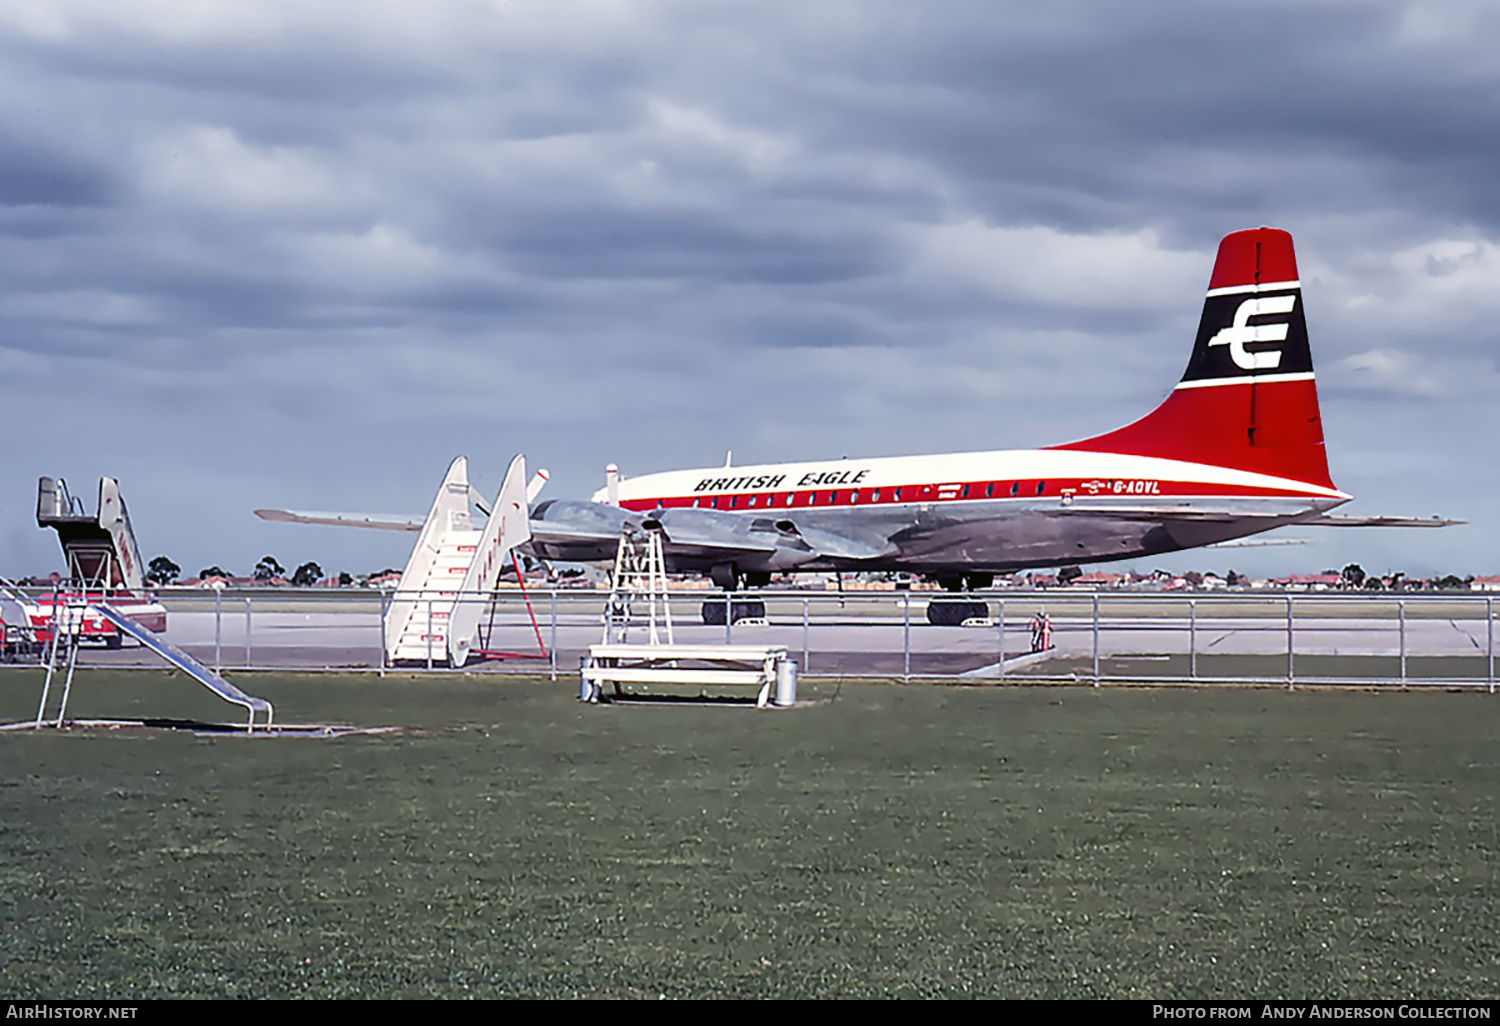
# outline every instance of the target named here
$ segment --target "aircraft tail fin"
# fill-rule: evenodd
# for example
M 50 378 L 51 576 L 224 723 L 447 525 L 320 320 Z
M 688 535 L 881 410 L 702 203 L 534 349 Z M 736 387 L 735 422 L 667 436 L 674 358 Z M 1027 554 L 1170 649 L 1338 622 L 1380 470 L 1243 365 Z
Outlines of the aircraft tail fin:
M 1221 242 L 1188 368 L 1176 388 L 1156 410 L 1130 425 L 1097 437 L 1056 448 L 1141 455 L 1236 468 L 1334 489 L 1329 473 L 1292 237 L 1285 231 L 1264 227 L 1229 234 Z

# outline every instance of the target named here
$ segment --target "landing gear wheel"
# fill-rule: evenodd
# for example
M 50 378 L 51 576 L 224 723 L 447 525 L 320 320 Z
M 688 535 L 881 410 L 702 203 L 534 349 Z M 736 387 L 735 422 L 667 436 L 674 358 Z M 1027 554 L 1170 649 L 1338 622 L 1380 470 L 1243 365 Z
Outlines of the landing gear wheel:
M 730 603 L 734 623 L 749 619 L 765 619 L 765 603 L 757 600 L 737 600 Z M 708 600 L 703 603 L 701 609 L 702 621 L 704 625 L 721 626 L 725 624 L 726 603 L 722 600 Z
M 984 618 L 988 616 L 988 608 L 986 603 L 977 601 L 933 601 L 928 604 L 926 614 L 929 623 L 938 626 L 956 626 L 971 618 Z

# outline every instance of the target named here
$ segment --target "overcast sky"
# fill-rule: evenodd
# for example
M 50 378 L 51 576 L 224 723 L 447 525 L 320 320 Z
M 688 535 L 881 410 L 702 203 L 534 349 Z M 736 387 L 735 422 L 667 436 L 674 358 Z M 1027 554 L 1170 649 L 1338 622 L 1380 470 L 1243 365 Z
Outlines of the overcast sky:
M 92 505 L 101 474 L 119 479 L 145 555 L 247 573 L 261 555 L 355 571 L 402 564 L 414 536 L 261 523 L 256 506 L 422 513 L 453 455 L 468 454 L 476 486 L 492 494 L 514 452 L 553 472 L 548 496 L 587 498 L 612 460 L 627 474 L 736 462 L 1041 446 L 1101 433 L 1147 412 L 1181 376 L 1220 237 L 1262 223 L 1291 230 L 1296 241 L 1334 481 L 1357 497 L 1346 512 L 1461 516 L 1473 524 L 1440 531 L 1324 531 L 1315 545 L 1188 554 L 1150 564 L 1265 573 L 1361 564 L 1373 571 L 1500 573 L 1500 16 L 1492 3 L 1308 2 L 739 2 L 407 0 L 6 0 L 0 25 L 0 575 L 60 569 L 56 537 L 34 525 L 36 477 L 61 476 Z

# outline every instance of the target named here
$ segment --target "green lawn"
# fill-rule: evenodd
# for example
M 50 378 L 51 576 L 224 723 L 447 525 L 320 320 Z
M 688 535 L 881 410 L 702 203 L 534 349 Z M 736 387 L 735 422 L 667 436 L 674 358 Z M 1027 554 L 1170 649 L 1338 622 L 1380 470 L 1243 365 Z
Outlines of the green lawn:
M 278 720 L 412 725 L 422 732 L 336 740 L 212 738 L 144 731 L 0 734 L 0 994 L 10 997 L 315 996 L 755 996 L 1496 997 L 1500 990 L 1497 698 L 1486 694 L 972 687 L 803 684 L 804 697 L 832 700 L 797 711 L 579 706 L 571 682 L 284 675 L 240 678 L 245 689 L 276 701 Z M 159 673 L 81 673 L 70 708 L 74 716 L 238 716 L 183 680 Z M 40 676 L 30 670 L 0 673 L 0 719 L 34 716 Z

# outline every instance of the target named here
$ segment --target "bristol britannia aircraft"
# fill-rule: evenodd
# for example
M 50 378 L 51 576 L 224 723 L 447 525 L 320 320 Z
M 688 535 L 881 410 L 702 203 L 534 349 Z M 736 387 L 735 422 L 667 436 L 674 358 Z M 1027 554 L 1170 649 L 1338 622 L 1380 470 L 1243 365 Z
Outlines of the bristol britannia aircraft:
M 998 572 L 1135 558 L 1231 541 L 1289 525 L 1370 526 L 1440 526 L 1453 521 L 1333 516 L 1330 511 L 1350 500 L 1330 479 L 1292 238 L 1286 231 L 1264 227 L 1233 233 L 1221 241 L 1186 373 L 1159 407 L 1134 423 L 1102 435 L 1049 448 L 695 469 L 621 478 L 611 465 L 604 487 L 588 501 L 535 500 L 546 472 L 538 473 L 524 495 L 530 539 L 521 549 L 543 559 L 585 562 L 613 559 L 623 531 L 659 531 L 668 570 L 706 573 L 719 587 L 765 586 L 776 573 L 818 571 L 903 571 L 936 580 L 951 590 L 987 587 Z M 428 518 L 258 509 L 262 519 L 419 531 L 440 512 L 437 503 Z M 475 499 L 459 458 L 444 489 Z

